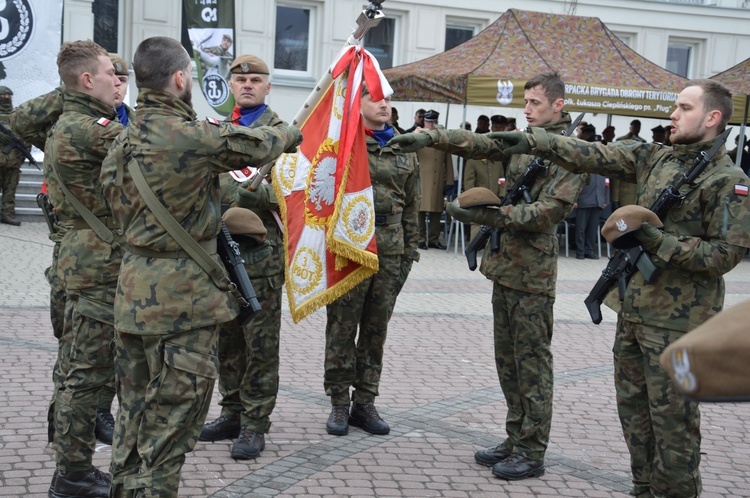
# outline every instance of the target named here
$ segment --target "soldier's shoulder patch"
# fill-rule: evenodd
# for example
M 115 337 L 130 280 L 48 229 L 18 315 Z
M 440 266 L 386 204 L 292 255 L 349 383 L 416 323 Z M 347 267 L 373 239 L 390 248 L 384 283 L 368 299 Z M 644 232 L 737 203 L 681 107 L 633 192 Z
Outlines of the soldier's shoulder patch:
M 743 185 L 739 184 L 735 184 L 734 189 L 734 193 L 737 195 L 748 196 L 749 190 L 750 190 L 748 186 Z
M 98 124 L 103 127 L 105 127 L 112 121 L 109 119 L 104 117 L 100 117 L 96 122 Z
M 206 119 L 209 123 L 213 125 L 218 126 L 221 124 L 221 121 L 215 118 L 211 117 L 207 117 Z

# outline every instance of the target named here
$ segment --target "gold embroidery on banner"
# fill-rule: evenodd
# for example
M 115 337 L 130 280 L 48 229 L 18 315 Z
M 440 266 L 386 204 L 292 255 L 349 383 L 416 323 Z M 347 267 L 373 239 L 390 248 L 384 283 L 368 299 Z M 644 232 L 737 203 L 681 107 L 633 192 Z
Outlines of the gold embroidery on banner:
M 300 295 L 304 295 L 308 294 L 319 285 L 323 275 L 322 274 L 323 264 L 319 255 L 312 250 L 306 247 L 302 247 L 296 254 L 290 266 L 292 276 L 291 283 L 293 290 Z
M 374 229 L 374 214 L 370 208 L 370 202 L 367 196 L 363 194 L 359 194 L 348 202 L 346 207 L 343 212 L 343 225 L 349 239 L 356 244 L 361 245 L 371 239 Z
M 291 192 L 296 174 L 298 155 L 302 153 L 299 149 L 296 153 L 283 154 L 281 158 L 277 163 L 277 167 L 273 167 L 272 171 L 275 172 L 275 176 L 279 183 L 283 188 L 285 192 Z
M 305 193 L 305 225 L 320 229 L 326 226 L 333 211 L 331 208 L 328 216 L 319 216 L 310 209 L 310 204 L 315 204 L 320 211 L 323 203 L 332 206 L 335 199 L 335 163 L 339 149 L 339 141 L 329 137 L 324 140 L 318 149 L 308 172 Z

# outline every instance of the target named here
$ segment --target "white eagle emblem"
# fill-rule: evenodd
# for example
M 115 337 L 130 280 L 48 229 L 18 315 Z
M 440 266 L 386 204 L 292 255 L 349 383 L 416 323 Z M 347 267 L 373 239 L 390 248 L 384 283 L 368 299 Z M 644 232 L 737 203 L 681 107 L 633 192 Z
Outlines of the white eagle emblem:
M 309 190 L 309 197 L 311 202 L 315 203 L 317 210 L 322 210 L 322 202 L 330 206 L 334 203 L 335 193 L 335 173 L 337 161 L 335 157 L 326 157 L 317 164 L 314 172 L 312 181 Z
M 498 90 L 497 99 L 499 103 L 503 105 L 507 105 L 511 103 L 513 99 L 513 95 L 512 94 L 514 86 L 510 80 L 505 81 L 498 80 L 497 84 L 498 86 Z
M 686 349 L 682 348 L 682 349 L 674 351 L 672 355 L 672 365 L 674 369 L 674 377 L 676 382 L 685 392 L 689 393 L 695 391 L 697 388 L 697 380 L 691 370 L 690 360 Z
M 618 231 L 623 232 L 627 230 L 628 228 L 627 224 L 624 219 L 621 218 L 615 222 Z

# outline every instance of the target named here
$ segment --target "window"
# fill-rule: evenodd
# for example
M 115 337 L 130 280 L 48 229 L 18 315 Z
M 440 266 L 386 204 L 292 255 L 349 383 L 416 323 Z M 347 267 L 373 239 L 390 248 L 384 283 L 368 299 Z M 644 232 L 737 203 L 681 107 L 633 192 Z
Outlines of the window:
M 106 50 L 111 53 L 118 53 L 118 24 L 119 0 L 94 0 L 92 6 L 92 12 L 94 15 L 94 41 L 100 45 Z
M 276 9 L 276 20 L 274 68 L 279 70 L 309 73 L 311 69 L 311 57 L 310 44 L 313 10 L 309 8 L 293 6 L 283 6 L 279 5 Z
M 369 30 L 365 33 L 364 44 L 365 48 L 377 59 L 381 69 L 387 69 L 394 66 L 394 55 L 395 33 L 396 20 L 393 18 L 383 18 L 376 27 Z
M 466 26 L 448 25 L 446 26 L 445 45 L 444 50 L 447 51 L 467 41 L 475 35 L 475 28 Z
M 668 44 L 666 69 L 686 78 L 692 78 L 693 69 L 697 53 L 698 45 L 692 42 L 670 39 Z

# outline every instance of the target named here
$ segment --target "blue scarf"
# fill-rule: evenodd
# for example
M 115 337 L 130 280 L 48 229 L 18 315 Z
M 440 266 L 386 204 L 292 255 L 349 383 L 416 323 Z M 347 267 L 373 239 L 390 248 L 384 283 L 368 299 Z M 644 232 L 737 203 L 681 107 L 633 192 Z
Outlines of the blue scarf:
M 127 126 L 129 122 L 128 117 L 126 105 L 124 103 L 115 108 L 118 116 L 119 120 L 123 126 Z
M 373 130 L 366 128 L 365 129 L 367 135 L 371 136 L 379 143 L 381 147 L 386 145 L 386 144 L 395 134 L 392 125 L 386 124 L 384 129 L 380 130 Z
M 245 126 L 249 126 L 253 124 L 263 113 L 267 106 L 265 103 L 257 106 L 252 107 L 248 108 L 240 108 L 240 115 L 238 119 L 239 124 Z

